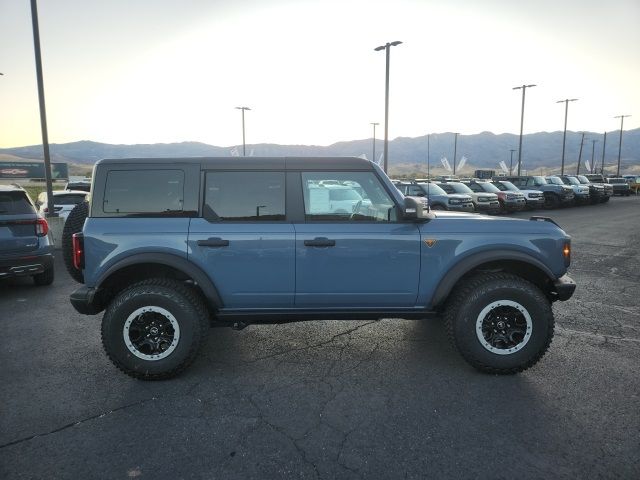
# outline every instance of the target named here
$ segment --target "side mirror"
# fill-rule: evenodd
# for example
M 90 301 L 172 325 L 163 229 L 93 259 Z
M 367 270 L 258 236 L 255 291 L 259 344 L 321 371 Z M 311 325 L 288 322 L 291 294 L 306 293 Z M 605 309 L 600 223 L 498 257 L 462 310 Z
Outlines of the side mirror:
M 423 208 L 423 202 L 417 198 L 409 196 L 404 199 L 403 217 L 405 220 L 414 221 L 418 221 L 422 219 L 426 218 L 427 212 Z

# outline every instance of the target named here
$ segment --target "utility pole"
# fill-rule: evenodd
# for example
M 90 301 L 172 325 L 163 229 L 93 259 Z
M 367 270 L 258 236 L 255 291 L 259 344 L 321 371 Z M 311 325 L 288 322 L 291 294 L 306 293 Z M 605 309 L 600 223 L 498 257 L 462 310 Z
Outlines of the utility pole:
M 582 154 L 584 138 L 585 136 L 585 132 L 582 132 L 582 135 L 580 147 L 578 160 L 577 167 L 576 175 L 579 175 L 580 171 L 581 158 Z
M 518 151 L 514 149 L 510 149 L 510 162 L 509 175 L 512 175 L 513 165 L 513 152 Z
M 376 159 L 375 155 L 376 137 L 376 126 L 380 125 L 378 124 L 380 123 L 374 122 L 369 123 L 373 126 L 373 154 L 372 159 L 375 164 Z
M 522 89 L 522 99 L 521 116 L 520 135 L 519 139 L 518 160 L 518 168 L 517 173 L 520 177 L 521 170 L 522 154 L 521 156 L 522 150 L 523 124 L 524 120 L 525 93 L 527 88 L 535 87 L 535 84 L 531 84 L 529 85 L 524 85 L 516 87 L 513 87 L 513 90 Z
M 241 110 L 242 114 L 242 131 L 243 151 L 243 157 L 246 156 L 245 132 L 245 111 L 247 110 L 251 110 L 251 108 L 243 106 L 241 107 L 234 107 L 237 109 Z
M 561 171 L 561 175 L 564 175 L 565 154 L 566 136 L 567 127 L 568 107 L 568 103 L 579 100 L 577 99 L 567 99 L 563 100 L 560 100 L 555 103 L 565 103 L 565 115 L 564 126 L 563 141 L 562 152 Z
M 389 106 L 389 81 L 390 59 L 390 47 L 402 44 L 402 41 L 387 42 L 385 45 L 376 47 L 374 51 L 386 50 L 386 70 L 385 93 L 385 127 L 384 150 L 384 158 L 383 169 L 385 173 L 388 173 L 388 128 Z
M 427 137 L 427 178 L 430 180 L 430 134 L 428 134 Z
M 623 125 L 624 119 L 625 117 L 629 117 L 632 115 L 620 115 L 613 118 L 620 118 L 621 120 L 620 134 L 619 141 L 619 153 L 618 158 L 617 171 L 616 176 L 619 177 L 620 175 L 621 152 L 622 140 Z
M 603 146 L 601 164 L 601 175 L 604 175 L 605 152 L 606 144 L 607 132 L 605 131 L 604 133 Z
M 48 137 L 44 91 L 39 31 L 37 8 L 37 4 L 36 0 L 31 0 L 32 26 L 33 30 L 35 58 L 38 90 L 43 149 L 48 209 L 46 217 L 57 217 L 54 207 L 54 200 L 52 186 L 52 181 L 50 155 Z
M 456 173 L 456 165 L 457 145 L 457 140 L 459 133 L 455 132 L 454 133 L 454 146 L 453 165 L 453 174 L 455 177 Z
M 597 140 L 592 140 L 592 151 L 591 164 L 590 173 L 594 173 L 595 163 L 595 156 L 594 158 L 595 150 L 595 145 L 597 142 Z

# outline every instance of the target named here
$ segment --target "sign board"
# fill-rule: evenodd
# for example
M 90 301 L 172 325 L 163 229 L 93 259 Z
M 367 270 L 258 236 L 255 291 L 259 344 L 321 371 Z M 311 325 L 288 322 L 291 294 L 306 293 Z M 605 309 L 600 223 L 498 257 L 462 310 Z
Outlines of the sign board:
M 474 175 L 475 178 L 482 179 L 490 179 L 495 176 L 495 171 L 493 170 L 475 170 Z
M 26 179 L 33 178 L 44 179 L 45 175 L 44 162 L 0 162 L 0 179 Z M 52 163 L 51 166 L 53 179 L 68 179 L 68 163 Z

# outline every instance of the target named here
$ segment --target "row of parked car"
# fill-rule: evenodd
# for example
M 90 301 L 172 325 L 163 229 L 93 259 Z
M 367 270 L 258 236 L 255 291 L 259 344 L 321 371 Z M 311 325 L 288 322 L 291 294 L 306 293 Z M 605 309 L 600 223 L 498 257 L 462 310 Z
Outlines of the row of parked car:
M 576 205 L 594 204 L 606 202 L 614 195 L 628 195 L 632 193 L 634 185 L 640 184 L 640 177 L 634 177 L 631 182 L 625 178 L 614 178 L 606 179 L 601 175 L 592 175 L 514 176 L 502 176 L 489 179 L 460 178 L 449 176 L 432 179 L 400 180 L 394 181 L 395 186 L 406 196 L 418 196 L 429 202 L 431 209 L 487 213 L 492 214 L 518 211 L 526 209 L 555 208 Z
M 49 225 L 44 217 L 49 211 L 46 192 L 41 193 L 34 203 L 26 191 L 16 183 L 9 185 L 0 185 L 0 279 L 17 276 L 31 276 L 36 285 L 50 285 L 54 279 L 53 246 L 49 237 Z M 76 205 L 84 201 L 89 193 L 90 185 L 87 181 L 78 183 L 67 183 L 64 190 L 54 191 L 54 211 L 65 220 Z

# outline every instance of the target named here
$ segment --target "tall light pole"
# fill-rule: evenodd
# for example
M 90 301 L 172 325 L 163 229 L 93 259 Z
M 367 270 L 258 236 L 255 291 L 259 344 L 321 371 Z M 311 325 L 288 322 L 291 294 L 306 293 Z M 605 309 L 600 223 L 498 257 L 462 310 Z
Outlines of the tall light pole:
M 387 174 L 388 168 L 388 127 L 389 105 L 389 78 L 390 56 L 390 48 L 401 44 L 401 41 L 395 41 L 393 42 L 389 42 L 384 45 L 377 47 L 373 50 L 378 51 L 385 50 L 386 54 L 386 71 L 385 94 L 385 127 L 384 150 L 384 160 L 383 169 Z
M 580 147 L 578 161 L 577 166 L 576 175 L 579 175 L 580 171 L 580 166 L 582 153 L 584 140 L 585 134 L 585 132 L 582 132 L 581 142 Z
M 513 165 L 513 153 L 518 150 L 514 149 L 510 149 L 510 162 L 509 175 L 512 175 Z
M 523 124 L 524 120 L 525 93 L 527 88 L 535 87 L 535 84 L 528 85 L 524 85 L 516 87 L 513 87 L 513 90 L 522 89 L 522 97 L 521 118 L 520 135 L 519 139 L 518 160 L 518 166 L 517 175 L 520 176 L 521 170 L 522 154 L 521 156 L 522 150 Z
M 604 133 L 603 146 L 601 164 L 601 175 L 605 174 L 604 173 L 605 153 L 606 144 L 607 132 L 605 131 Z
M 591 164 L 590 173 L 592 173 L 594 172 L 595 162 L 594 164 L 595 156 L 594 158 L 595 152 L 595 145 L 597 142 L 597 140 L 592 140 L 592 151 Z
M 567 99 L 563 100 L 560 100 L 555 103 L 565 103 L 565 113 L 564 128 L 563 139 L 562 152 L 561 171 L 561 175 L 564 175 L 565 154 L 566 136 L 567 127 L 568 107 L 568 103 L 579 100 L 577 99 Z
M 454 177 L 456 173 L 456 165 L 457 145 L 457 140 L 459 133 L 460 132 L 454 132 L 454 146 L 453 165 L 453 173 Z
M 369 123 L 373 126 L 373 154 L 372 159 L 375 164 L 376 161 L 375 153 L 376 139 L 376 126 L 380 125 L 379 124 L 378 122 L 373 122 Z
M 241 107 L 234 107 L 237 109 L 241 110 L 242 114 L 242 131 L 243 151 L 243 156 L 246 156 L 245 132 L 245 111 L 247 110 L 251 110 L 251 108 L 243 106 Z
M 622 139 L 623 125 L 624 119 L 625 117 L 629 117 L 632 115 L 620 115 L 613 118 L 620 118 L 621 120 L 620 134 L 619 141 L 619 153 L 618 158 L 617 171 L 616 175 L 618 178 L 620 174 L 621 152 Z
M 36 0 L 31 0 L 31 7 L 32 25 L 34 41 L 34 48 L 38 89 L 40 115 L 43 146 L 43 151 L 48 208 L 47 217 L 57 217 L 54 207 L 54 200 L 52 186 L 52 179 L 50 161 L 50 157 L 46 116 L 41 55 L 38 18 L 37 11 L 37 4 Z

